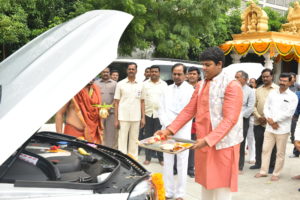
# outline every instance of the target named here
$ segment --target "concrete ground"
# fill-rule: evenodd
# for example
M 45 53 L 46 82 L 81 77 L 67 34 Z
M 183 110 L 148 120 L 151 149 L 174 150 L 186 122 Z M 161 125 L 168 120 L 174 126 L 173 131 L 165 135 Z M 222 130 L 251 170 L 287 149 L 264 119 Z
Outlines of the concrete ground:
M 271 176 L 264 178 L 254 178 L 254 175 L 260 170 L 250 170 L 249 168 L 251 165 L 247 163 L 248 159 L 247 154 L 245 159 L 246 161 L 244 168 L 244 173 L 241 175 L 239 175 L 239 191 L 233 194 L 233 200 L 300 200 L 300 192 L 298 192 L 298 188 L 300 188 L 300 180 L 292 180 L 291 177 L 300 174 L 300 162 L 299 158 L 291 158 L 287 157 L 292 153 L 293 146 L 289 140 L 287 147 L 285 164 L 279 181 L 275 182 L 270 181 Z M 185 200 L 201 200 L 201 186 L 193 181 L 195 180 L 189 177 L 188 176 L 187 182 L 187 186 Z M 162 166 L 159 165 L 157 159 L 153 158 L 150 164 L 151 165 L 143 166 L 151 172 L 162 172 Z M 43 126 L 41 130 L 48 130 L 55 131 L 53 124 Z M 143 164 L 144 158 L 145 159 L 143 150 L 139 158 L 139 162 Z
M 300 188 L 300 180 L 292 180 L 291 177 L 300 174 L 300 158 L 291 158 L 287 157 L 292 153 L 293 145 L 289 142 L 287 146 L 286 157 L 285 164 L 281 176 L 280 180 L 276 182 L 270 181 L 271 176 L 263 178 L 254 178 L 254 175 L 260 170 L 250 170 L 249 168 L 251 165 L 247 163 L 248 159 L 247 154 L 245 159 L 246 161 L 244 168 L 244 173 L 239 176 L 238 192 L 233 193 L 233 200 L 296 200 L 300 200 L 300 192 L 298 192 L 298 188 Z M 188 177 L 187 182 L 187 190 L 185 198 L 187 200 L 201 200 L 201 187 L 199 184 L 195 183 L 193 178 Z M 143 166 L 147 169 L 152 172 L 162 172 L 162 167 L 158 163 L 157 159 L 154 158 L 150 164 L 151 165 Z M 141 155 L 139 159 L 139 163 L 143 163 L 144 159 L 144 155 Z

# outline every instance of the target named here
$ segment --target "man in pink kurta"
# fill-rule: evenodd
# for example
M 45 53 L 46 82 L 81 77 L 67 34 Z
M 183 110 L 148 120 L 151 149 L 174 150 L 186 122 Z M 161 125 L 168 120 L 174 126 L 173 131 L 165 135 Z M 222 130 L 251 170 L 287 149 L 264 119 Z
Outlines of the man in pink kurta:
M 241 85 L 237 81 L 233 80 L 228 82 L 221 93 L 218 84 L 223 84 L 218 82 L 226 80 L 220 78 L 227 76 L 222 72 L 222 68 L 224 61 L 224 54 L 219 48 L 215 47 L 206 50 L 200 57 L 201 62 L 205 73 L 205 80 L 200 82 L 197 86 L 193 95 L 189 103 L 180 113 L 177 117 L 166 130 L 161 130 L 155 134 L 166 135 L 175 134 L 181 127 L 195 116 L 196 118 L 196 127 L 197 141 L 193 147 L 195 150 L 195 180 L 204 187 L 202 191 L 202 199 L 208 200 L 211 199 L 231 199 L 231 192 L 236 192 L 238 183 L 239 144 L 242 138 L 242 127 L 236 127 L 240 121 L 243 97 Z M 217 125 L 213 129 L 212 122 L 214 109 L 215 101 L 215 96 L 219 97 L 222 103 L 220 108 L 222 115 Z M 218 90 L 217 94 L 213 96 L 214 91 L 212 85 L 218 86 L 215 90 Z M 234 134 L 238 136 L 229 138 Z

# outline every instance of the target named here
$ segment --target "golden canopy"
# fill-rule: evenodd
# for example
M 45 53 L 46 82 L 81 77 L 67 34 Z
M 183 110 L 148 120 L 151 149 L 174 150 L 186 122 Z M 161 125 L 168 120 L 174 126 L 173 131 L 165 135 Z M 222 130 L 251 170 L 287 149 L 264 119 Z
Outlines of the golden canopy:
M 246 55 L 249 51 L 253 52 L 258 55 L 262 55 L 270 52 L 270 57 L 275 57 L 273 56 L 279 55 L 283 60 L 288 61 L 295 59 L 298 61 L 300 56 L 300 7 L 298 2 L 294 2 L 294 8 L 289 8 L 288 19 L 288 23 L 282 25 L 281 32 L 267 32 L 268 18 L 263 10 L 253 2 L 245 9 L 245 10 L 241 16 L 242 20 L 241 34 L 232 34 L 233 39 L 232 41 L 228 41 L 220 46 L 226 55 L 233 51 L 240 55 Z M 253 22 L 251 25 L 251 21 Z

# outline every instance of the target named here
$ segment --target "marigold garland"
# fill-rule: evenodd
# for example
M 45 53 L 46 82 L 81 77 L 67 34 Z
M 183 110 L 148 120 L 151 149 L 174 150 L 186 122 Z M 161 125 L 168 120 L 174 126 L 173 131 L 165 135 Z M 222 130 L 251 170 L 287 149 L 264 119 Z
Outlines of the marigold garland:
M 224 51 L 224 55 L 228 55 L 231 51 L 233 47 L 233 45 L 231 44 L 224 44 L 220 45 L 220 48 Z
M 157 193 L 156 195 L 158 200 L 165 200 L 165 191 L 163 179 L 163 175 L 160 173 L 153 173 L 151 176 L 151 178 L 152 182 L 156 189 Z
M 300 46 L 298 45 L 294 45 L 294 52 L 299 58 L 300 56 Z
M 225 56 L 226 55 L 227 55 L 234 49 L 236 53 L 240 54 L 238 55 L 243 55 L 247 53 L 252 48 L 254 52 L 258 55 L 262 55 L 268 52 L 269 50 L 271 58 L 272 57 L 274 57 L 277 51 L 280 56 L 281 54 L 281 58 L 287 56 L 289 57 L 287 59 L 283 58 L 283 60 L 290 60 L 290 55 L 292 51 L 295 53 L 295 59 L 299 61 L 300 55 L 300 45 L 296 45 L 280 43 L 276 42 L 252 42 L 254 43 L 248 42 L 250 43 L 229 44 L 226 44 L 226 43 L 219 46 L 223 51 Z
M 256 54 L 261 56 L 262 55 L 266 53 L 270 48 L 270 42 L 258 42 L 256 43 L 251 43 L 252 48 Z
M 247 53 L 251 47 L 250 43 L 243 43 L 241 44 L 235 44 L 233 45 L 235 50 L 239 55 L 243 55 Z
M 275 47 L 276 47 L 278 53 L 283 56 L 287 56 L 292 51 L 293 47 L 293 45 L 280 43 L 275 43 Z
M 281 59 L 286 62 L 289 62 L 293 60 L 297 60 L 298 57 L 294 54 L 288 54 L 290 55 L 282 56 L 281 55 Z

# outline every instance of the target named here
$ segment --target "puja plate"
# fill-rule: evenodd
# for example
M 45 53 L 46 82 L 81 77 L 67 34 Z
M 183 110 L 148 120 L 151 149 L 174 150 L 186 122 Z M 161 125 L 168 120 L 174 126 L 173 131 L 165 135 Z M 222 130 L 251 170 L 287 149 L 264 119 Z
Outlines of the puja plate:
M 197 141 L 192 140 L 188 140 L 174 137 L 171 137 L 166 140 L 156 141 L 153 143 L 149 143 L 149 140 L 154 137 L 150 137 L 142 140 L 138 141 L 138 145 L 141 147 L 148 149 L 150 149 L 156 151 L 172 154 L 177 154 L 186 150 L 193 146 L 193 144 Z M 175 145 L 173 149 L 165 149 L 163 148 L 171 145 Z

